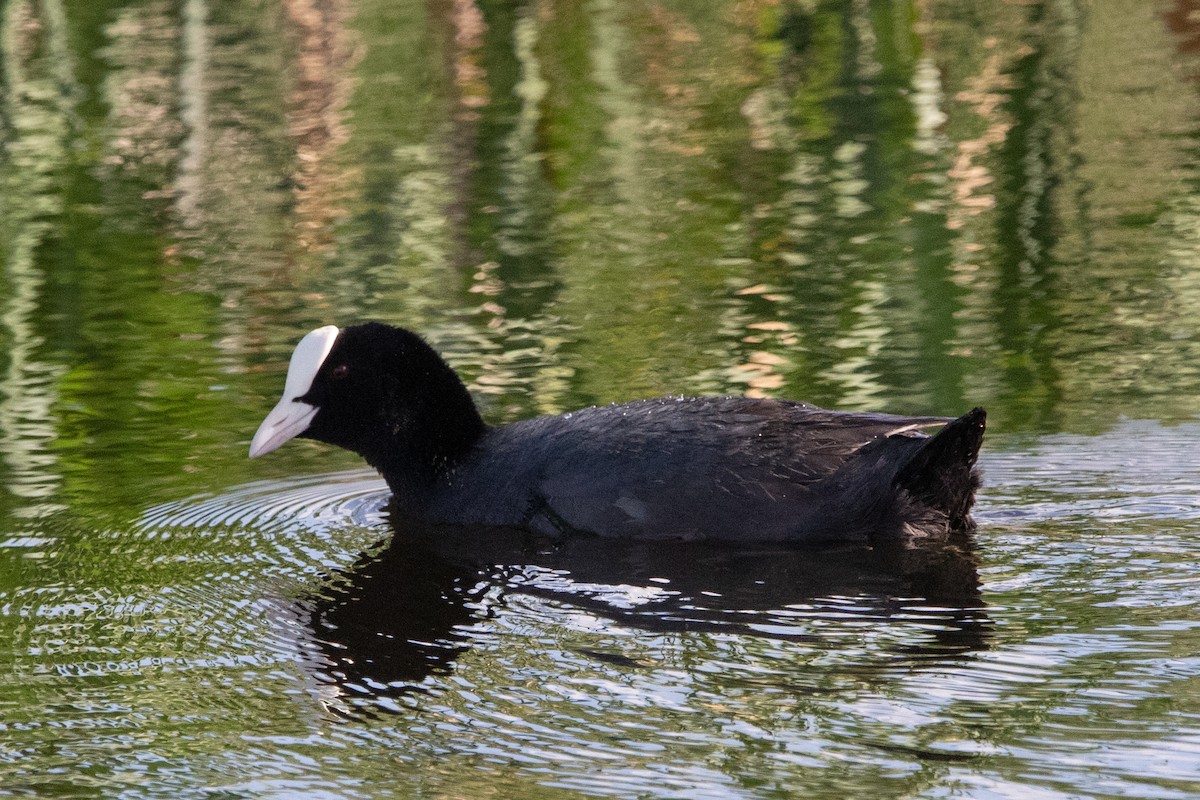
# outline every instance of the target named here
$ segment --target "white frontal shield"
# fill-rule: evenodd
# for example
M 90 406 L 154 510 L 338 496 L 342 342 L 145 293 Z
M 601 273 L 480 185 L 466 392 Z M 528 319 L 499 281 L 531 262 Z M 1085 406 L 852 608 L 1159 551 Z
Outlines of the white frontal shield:
M 310 389 L 317 374 L 332 348 L 340 332 L 336 326 L 330 325 L 311 331 L 297 345 L 290 359 L 283 395 L 277 404 L 262 422 L 251 442 L 249 456 L 253 458 L 275 450 L 287 441 L 306 430 L 318 408 L 298 400 Z

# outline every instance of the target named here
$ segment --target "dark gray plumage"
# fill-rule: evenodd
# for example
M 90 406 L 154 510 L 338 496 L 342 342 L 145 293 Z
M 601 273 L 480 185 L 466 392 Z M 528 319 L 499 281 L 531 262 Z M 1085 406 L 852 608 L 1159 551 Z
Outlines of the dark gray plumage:
M 300 402 L 317 408 L 307 429 L 297 434 L 355 450 L 382 473 L 395 494 L 398 512 L 431 522 L 521 527 L 548 534 L 579 532 L 622 537 L 759 541 L 821 541 L 932 534 L 971 528 L 970 510 L 979 478 L 974 466 L 984 430 L 984 410 L 977 409 L 958 419 L 828 411 L 804 403 L 733 397 L 666 398 L 593 408 L 496 427 L 485 426 L 460 379 L 425 342 L 409 331 L 373 323 L 341 330 Z M 943 428 L 932 438 L 924 429 Z

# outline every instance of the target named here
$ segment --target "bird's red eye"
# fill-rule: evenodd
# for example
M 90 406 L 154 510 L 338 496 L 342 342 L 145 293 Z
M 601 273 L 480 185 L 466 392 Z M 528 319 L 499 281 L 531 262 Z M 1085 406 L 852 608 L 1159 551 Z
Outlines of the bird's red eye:
M 342 364 L 333 368 L 330 374 L 333 379 L 338 380 L 346 378 L 349 374 L 350 370 L 348 366 L 344 364 Z

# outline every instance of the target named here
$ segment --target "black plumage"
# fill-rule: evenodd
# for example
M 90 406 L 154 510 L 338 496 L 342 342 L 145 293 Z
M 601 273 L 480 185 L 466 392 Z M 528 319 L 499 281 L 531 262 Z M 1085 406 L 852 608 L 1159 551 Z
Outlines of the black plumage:
M 486 426 L 461 380 L 431 347 L 410 331 L 370 322 L 338 332 L 306 392 L 292 400 L 316 408 L 307 428 L 297 434 L 351 449 L 380 471 L 394 492 L 399 513 L 429 522 L 522 527 L 548 534 L 577 532 L 640 538 L 801 541 L 851 540 L 876 536 L 915 536 L 970 529 L 970 511 L 979 479 L 975 465 L 984 430 L 985 412 L 978 408 L 957 419 L 830 411 L 799 402 L 738 397 L 671 397 L 591 408 L 499 426 Z M 924 431 L 941 427 L 934 437 Z

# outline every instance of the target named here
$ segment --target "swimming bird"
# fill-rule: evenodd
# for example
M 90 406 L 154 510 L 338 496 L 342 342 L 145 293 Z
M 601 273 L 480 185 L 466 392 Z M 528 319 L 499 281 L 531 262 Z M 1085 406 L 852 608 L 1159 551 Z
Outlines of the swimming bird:
M 979 407 L 956 419 L 825 410 L 803 402 L 741 397 L 667 397 L 594 407 L 497 426 L 486 425 L 462 380 L 429 344 L 409 330 L 374 322 L 347 327 L 323 326 L 303 336 L 291 357 L 282 398 L 261 424 L 250 445 L 250 458 L 269 453 L 294 437 L 309 438 L 354 451 L 383 475 L 393 493 L 396 513 L 422 522 L 521 528 L 548 535 L 579 533 L 629 538 L 777 542 L 819 542 L 936 535 L 973 528 L 970 512 L 980 478 L 975 464 L 985 428 L 985 412 Z

